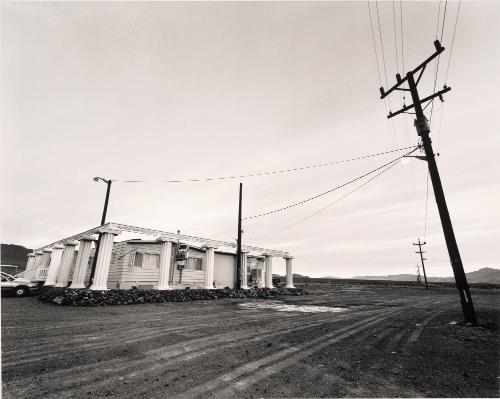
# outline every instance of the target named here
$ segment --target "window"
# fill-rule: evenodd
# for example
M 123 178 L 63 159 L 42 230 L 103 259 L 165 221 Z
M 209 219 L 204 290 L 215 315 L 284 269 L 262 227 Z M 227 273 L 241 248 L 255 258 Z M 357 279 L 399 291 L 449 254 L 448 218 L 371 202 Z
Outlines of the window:
M 133 266 L 135 267 L 154 268 L 159 268 L 159 265 L 160 255 L 156 254 L 153 254 L 137 252 L 135 254 Z
M 143 254 L 139 252 L 136 252 L 134 262 L 134 267 L 142 267 L 143 263 Z
M 202 258 L 194 258 L 192 257 L 187 259 L 187 269 L 198 270 L 203 270 L 202 263 Z
M 152 268 L 159 268 L 159 264 L 160 256 L 156 254 L 147 254 L 148 256 L 147 255 L 148 260 L 147 267 Z

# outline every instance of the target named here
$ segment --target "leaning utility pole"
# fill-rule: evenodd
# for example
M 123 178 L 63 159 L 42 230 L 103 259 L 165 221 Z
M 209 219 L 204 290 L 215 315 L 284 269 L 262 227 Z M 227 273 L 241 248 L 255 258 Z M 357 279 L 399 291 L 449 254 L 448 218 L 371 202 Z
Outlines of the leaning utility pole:
M 426 276 L 425 266 L 424 264 L 424 260 L 426 260 L 423 256 L 424 251 L 422 251 L 422 245 L 424 245 L 427 243 L 425 242 L 421 243 L 419 237 L 418 239 L 418 243 L 413 243 L 413 245 L 418 245 L 419 247 L 419 251 L 415 252 L 420 254 L 422 268 L 423 270 L 425 285 L 425 286 L 428 291 L 428 284 Z
M 240 183 L 239 190 L 239 203 L 238 222 L 237 255 L 237 268 L 236 272 L 237 278 L 237 289 L 241 288 L 241 273 L 242 239 L 242 183 Z
M 385 93 L 383 86 L 380 88 L 381 96 L 381 100 L 395 90 L 410 91 L 412 96 L 413 104 L 406 106 L 394 113 L 389 112 L 388 118 L 391 118 L 408 110 L 414 108 L 416 117 L 415 124 L 418 135 L 421 137 L 423 146 L 425 153 L 434 192 L 450 260 L 461 301 L 463 313 L 466 321 L 473 323 L 477 321 L 472 299 L 463 266 L 447 206 L 436 162 L 429 135 L 430 129 L 422 108 L 422 103 L 432 100 L 438 96 L 443 102 L 442 95 L 452 89 L 445 85 L 443 89 L 423 99 L 420 99 L 417 86 L 428 63 L 435 58 L 445 50 L 437 39 L 434 43 L 436 50 L 431 56 L 414 69 L 408 72 L 404 78 L 401 78 L 400 73 L 396 75 L 397 83 Z M 403 88 L 399 87 L 405 82 L 408 82 L 408 88 Z M 413 76 L 419 72 L 416 82 Z

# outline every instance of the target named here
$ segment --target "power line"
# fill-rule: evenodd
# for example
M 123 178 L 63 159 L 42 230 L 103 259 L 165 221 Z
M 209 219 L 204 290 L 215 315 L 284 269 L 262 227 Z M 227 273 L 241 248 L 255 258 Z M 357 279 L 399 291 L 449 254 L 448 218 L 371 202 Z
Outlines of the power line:
M 381 49 L 384 71 L 384 73 L 386 84 L 387 87 L 388 85 L 387 71 L 385 59 L 385 55 L 381 30 L 380 16 L 379 14 L 378 1 L 375 1 L 377 16 L 379 35 L 381 45 Z M 393 141 L 393 143 L 396 147 L 398 146 L 397 142 L 396 133 L 391 131 L 391 137 Z M 388 96 L 387 100 L 389 107 L 390 111 L 392 107 L 390 98 Z M 389 129 L 390 127 L 390 122 L 389 124 Z M 385 100 L 384 103 L 385 105 Z M 394 131 L 394 126 L 393 129 Z
M 400 160 L 396 160 L 391 164 L 387 167 L 372 177 L 355 188 L 324 207 L 318 210 L 304 218 L 296 222 L 281 229 L 266 235 L 257 237 L 252 237 L 248 239 L 257 239 L 266 238 L 273 235 L 280 233 L 293 227 L 301 223 L 310 219 L 320 213 L 349 196 L 363 187 L 381 175 L 385 173 L 390 169 L 398 164 Z
M 368 0 L 367 2 L 368 10 L 369 11 L 370 25 L 372 36 L 373 43 L 376 62 L 378 74 L 379 82 L 380 86 L 382 86 L 381 76 L 379 64 L 378 55 L 376 45 L 375 37 L 373 28 L 373 24 L 370 5 Z
M 326 191 L 308 198 L 304 200 L 270 211 L 251 216 L 244 218 L 245 220 L 252 219 L 272 214 L 286 210 L 296 206 L 301 205 L 308 202 L 330 193 L 344 187 L 373 173 L 389 165 L 416 151 L 420 147 L 416 146 L 413 150 L 380 166 L 370 171 L 347 182 Z
M 403 1 L 399 0 L 400 8 L 400 18 L 401 38 L 401 49 L 402 63 L 403 71 L 406 71 L 405 67 L 404 54 L 404 43 L 403 24 L 403 11 L 402 2 Z
M 358 157 L 324 163 L 286 169 L 272 171 L 253 173 L 244 175 L 224 176 L 220 177 L 204 178 L 168 180 L 112 180 L 113 182 L 132 183 L 178 183 L 193 182 L 216 181 L 232 179 L 236 179 L 253 177 L 277 174 L 292 172 L 329 166 L 337 164 L 350 162 L 374 157 L 414 148 L 414 146 L 407 146 L 407 147 L 390 150 L 372 154 L 360 156 Z
M 437 80 L 440 62 L 440 54 L 437 59 L 437 61 L 435 65 L 435 75 L 434 79 L 433 92 L 437 91 L 436 90 Z M 445 24 L 447 7 L 447 0 L 446 0 L 444 10 L 442 24 L 440 41 L 442 44 L 443 40 L 444 28 Z M 432 119 L 434 106 L 434 102 L 431 107 L 429 122 L 430 126 L 432 123 Z M 438 17 L 438 26 L 439 24 L 439 15 Z M 437 31 L 436 33 L 436 39 L 437 37 Z
M 447 79 L 452 54 L 454 43 L 456 30 L 458 21 L 461 3 L 461 0 L 460 0 L 458 6 L 457 14 L 456 16 L 454 28 L 453 32 L 452 41 L 448 62 L 445 78 L 444 82 L 446 85 Z
M 384 69 L 384 73 L 386 82 L 386 87 L 388 87 L 387 71 L 386 69 L 385 56 L 382 37 L 380 20 L 378 4 L 378 1 L 375 2 L 376 6 L 377 15 L 378 25 L 379 34 L 381 45 L 382 57 Z
M 398 57 L 399 59 L 398 52 L 397 37 L 396 22 L 395 3 L 395 1 L 394 0 L 392 1 L 393 19 L 394 37 L 396 65 L 396 69 L 399 74 L 399 64 Z

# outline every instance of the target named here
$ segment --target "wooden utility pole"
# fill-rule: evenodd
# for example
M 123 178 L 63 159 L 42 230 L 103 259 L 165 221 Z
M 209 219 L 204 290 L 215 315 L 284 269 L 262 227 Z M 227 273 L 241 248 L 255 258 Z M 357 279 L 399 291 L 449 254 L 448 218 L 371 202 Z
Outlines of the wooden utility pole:
M 416 68 L 408 72 L 405 78 L 401 78 L 399 74 L 396 75 L 397 83 L 385 93 L 383 86 L 380 89 L 382 99 L 395 90 L 410 91 L 413 100 L 413 104 L 406 106 L 394 113 L 390 112 L 387 117 L 391 118 L 397 115 L 413 108 L 416 116 L 415 123 L 417 133 L 421 138 L 426 157 L 432 184 L 443 230 L 450 260 L 454 275 L 462 306 L 464 317 L 467 322 L 476 323 L 477 321 L 471 295 L 460 255 L 446 201 L 429 134 L 430 130 L 427 120 L 423 112 L 422 103 L 433 100 L 436 96 L 442 100 L 442 95 L 452 89 L 445 85 L 443 89 L 423 99 L 420 99 L 417 86 L 428 63 L 435 58 L 445 50 L 437 39 L 434 43 L 436 51 Z M 408 82 L 408 88 L 401 87 L 404 82 Z M 418 73 L 418 76 L 415 82 L 414 75 Z
M 418 243 L 413 243 L 413 245 L 418 245 L 420 251 L 414 252 L 420 254 L 422 268 L 423 270 L 424 280 L 426 289 L 428 290 L 428 283 L 427 281 L 425 268 L 424 261 L 427 260 L 423 257 L 423 253 L 425 253 L 425 251 L 422 251 L 422 245 L 424 245 L 427 243 L 425 242 L 421 243 L 419 237 L 418 239 Z
M 236 253 L 237 259 L 237 268 L 236 272 L 237 276 L 237 289 L 241 288 L 241 267 L 242 245 L 242 183 L 240 183 L 239 188 L 239 204 L 238 219 L 237 254 Z

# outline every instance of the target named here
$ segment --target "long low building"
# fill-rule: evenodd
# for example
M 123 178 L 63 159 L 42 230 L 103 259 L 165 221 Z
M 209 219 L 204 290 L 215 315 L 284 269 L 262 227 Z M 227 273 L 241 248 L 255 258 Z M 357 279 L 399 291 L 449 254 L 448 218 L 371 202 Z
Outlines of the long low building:
M 63 239 L 40 248 L 29 254 L 26 269 L 20 276 L 42 282 L 47 286 L 66 287 L 80 289 L 88 286 L 92 264 L 94 263 L 96 235 L 101 236 L 93 282 L 90 289 L 94 290 L 142 288 L 163 290 L 185 288 L 233 288 L 237 285 L 235 243 L 179 234 L 114 223 L 108 223 L 73 236 Z M 244 289 L 255 286 L 272 288 L 272 262 L 274 257 L 283 257 L 286 262 L 287 287 L 293 288 L 292 271 L 292 258 L 288 252 L 245 245 L 242 248 L 241 271 L 241 284 Z M 152 238 L 146 239 L 130 239 L 118 242 L 116 238 L 123 232 L 145 235 Z

